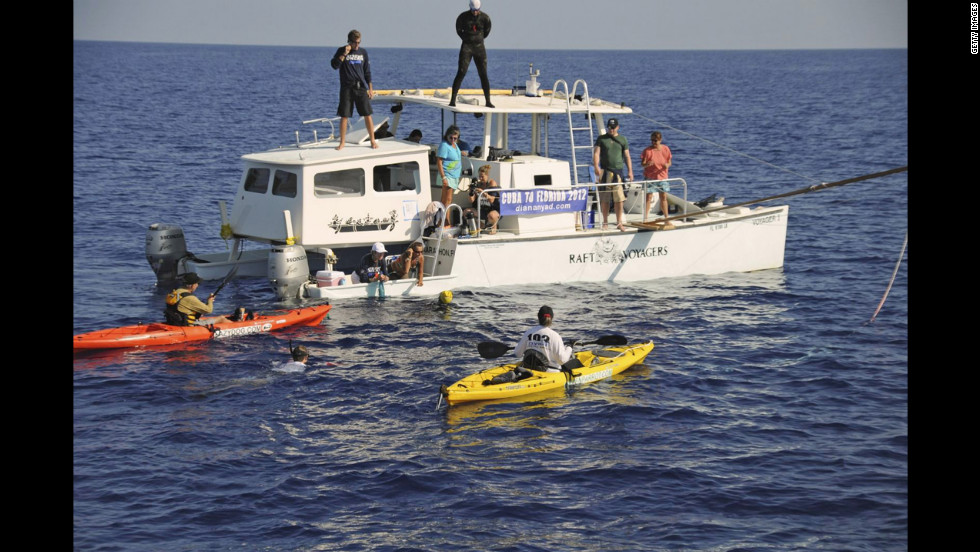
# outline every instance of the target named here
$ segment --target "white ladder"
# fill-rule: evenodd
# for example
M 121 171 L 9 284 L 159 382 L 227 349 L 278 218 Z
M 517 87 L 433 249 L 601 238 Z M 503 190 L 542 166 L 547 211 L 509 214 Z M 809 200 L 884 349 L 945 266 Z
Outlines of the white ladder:
M 574 82 L 571 94 L 568 93 L 567 84 L 562 78 L 555 82 L 552 93 L 553 99 L 560 84 L 564 91 L 570 136 L 570 142 L 572 154 L 572 169 L 575 185 L 579 185 L 580 170 L 585 167 L 588 182 L 592 182 L 593 178 L 587 170 L 593 165 L 592 161 L 593 157 L 591 153 L 594 147 L 595 141 L 593 126 L 594 118 L 591 112 L 591 103 L 587 85 L 583 79 L 579 79 Z M 585 113 L 589 126 L 575 126 L 572 115 L 571 103 L 575 97 L 581 83 L 582 91 L 581 97 L 586 107 Z M 576 145 L 576 132 L 583 132 L 588 130 L 589 140 L 587 145 Z M 579 164 L 577 151 L 583 149 L 589 150 L 587 161 Z

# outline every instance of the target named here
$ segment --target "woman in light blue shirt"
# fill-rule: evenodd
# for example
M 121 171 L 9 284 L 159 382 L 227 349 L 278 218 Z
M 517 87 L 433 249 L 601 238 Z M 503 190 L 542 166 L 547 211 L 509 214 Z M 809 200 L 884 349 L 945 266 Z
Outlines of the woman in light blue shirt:
M 452 202 L 453 194 L 458 190 L 461 173 L 461 151 L 457 144 L 460 133 L 459 129 L 456 125 L 451 125 L 447 129 L 435 156 L 439 159 L 437 165 L 442 183 L 441 202 L 447 209 Z M 451 226 L 447 222 L 446 227 Z

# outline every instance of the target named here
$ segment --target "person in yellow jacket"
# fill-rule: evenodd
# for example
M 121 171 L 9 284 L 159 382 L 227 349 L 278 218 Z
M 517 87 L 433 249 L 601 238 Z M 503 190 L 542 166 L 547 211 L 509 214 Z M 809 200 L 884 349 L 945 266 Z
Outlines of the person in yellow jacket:
M 203 302 L 193 294 L 199 286 L 201 279 L 196 273 L 186 273 L 183 279 L 184 286 L 178 289 L 170 295 L 175 295 L 177 299 L 174 305 L 177 311 L 185 315 L 188 325 L 205 325 L 230 322 L 228 318 L 224 316 L 201 317 L 201 315 L 213 313 L 214 294 L 209 295 L 207 302 Z

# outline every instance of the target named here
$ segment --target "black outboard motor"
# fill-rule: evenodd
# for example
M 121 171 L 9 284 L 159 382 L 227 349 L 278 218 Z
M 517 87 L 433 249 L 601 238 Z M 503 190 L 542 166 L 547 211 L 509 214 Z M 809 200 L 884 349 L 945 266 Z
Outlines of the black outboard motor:
M 146 236 L 146 245 L 145 249 L 146 257 L 157 278 L 157 285 L 162 288 L 170 289 L 177 282 L 179 261 L 188 255 L 184 235 L 181 226 L 156 223 L 149 226 Z

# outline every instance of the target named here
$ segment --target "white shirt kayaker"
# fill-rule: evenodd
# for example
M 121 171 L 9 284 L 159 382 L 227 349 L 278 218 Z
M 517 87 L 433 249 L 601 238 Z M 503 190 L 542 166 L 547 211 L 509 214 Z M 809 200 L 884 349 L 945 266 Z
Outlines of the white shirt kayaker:
M 525 351 L 529 349 L 535 349 L 544 354 L 548 361 L 548 372 L 555 372 L 560 371 L 562 365 L 572 357 L 572 347 L 564 345 L 560 335 L 550 327 L 554 318 L 553 310 L 548 306 L 542 306 L 538 313 L 539 325 L 533 327 L 526 331 L 516 346 L 515 352 L 519 358 L 523 358 Z

